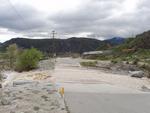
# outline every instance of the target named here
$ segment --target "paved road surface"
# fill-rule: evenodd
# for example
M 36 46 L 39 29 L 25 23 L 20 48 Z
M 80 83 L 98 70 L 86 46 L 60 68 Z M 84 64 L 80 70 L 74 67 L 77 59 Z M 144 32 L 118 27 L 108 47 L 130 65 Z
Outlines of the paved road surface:
M 93 93 L 83 93 L 77 92 L 79 93 L 73 92 L 67 92 L 66 95 L 66 101 L 69 107 L 71 113 L 150 113 L 150 95 L 148 94 L 111 94 Z
M 79 65 L 79 59 L 75 59 L 75 60 L 67 58 L 62 58 L 64 59 L 57 59 L 56 70 L 55 74 L 56 78 L 59 83 L 59 85 L 64 87 L 65 89 L 65 100 L 70 111 L 70 113 L 150 113 L 150 93 L 145 93 L 138 90 L 134 90 L 130 88 L 115 85 L 107 83 L 103 81 L 97 81 L 99 80 L 93 78 L 97 77 L 97 74 L 94 74 L 94 70 L 85 70 L 78 67 Z M 77 75 L 79 75 L 82 77 L 77 77 Z

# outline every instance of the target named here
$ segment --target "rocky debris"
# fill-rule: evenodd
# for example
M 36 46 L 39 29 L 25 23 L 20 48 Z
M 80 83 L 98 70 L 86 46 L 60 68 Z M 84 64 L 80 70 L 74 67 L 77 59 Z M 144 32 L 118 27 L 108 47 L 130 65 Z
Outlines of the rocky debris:
M 48 97 L 44 95 L 42 95 L 41 98 L 42 98 L 46 101 L 48 101 Z
M 10 100 L 2 98 L 1 101 L 1 105 L 5 106 L 6 105 L 10 105 L 11 104 Z
M 112 70 L 121 71 L 119 70 L 127 72 L 132 71 L 139 71 L 139 68 L 138 67 L 134 65 L 128 64 L 121 62 L 120 63 L 116 63 L 116 64 L 111 63 L 110 66 Z
M 7 75 L 7 79 L 5 80 L 8 84 L 3 88 L 3 100 L 0 99 L 0 113 L 67 113 L 63 98 L 62 99 L 57 91 L 57 89 L 55 83 L 51 81 L 51 68 L 52 67 L 54 67 L 54 65 L 55 64 L 50 63 L 53 61 L 48 60 L 41 62 L 40 69 L 29 72 L 15 73 L 17 72 L 6 72 L 5 75 Z M 51 67 L 50 66 L 51 64 L 53 65 Z M 0 94 L 0 98 L 2 96 Z M 1 89 L 0 92 L 1 93 Z
M 3 98 L 5 98 L 1 101 L 0 102 L 0 113 L 37 113 L 67 113 L 64 103 L 64 101 L 60 96 L 55 89 L 54 85 L 48 85 L 51 83 L 47 82 L 39 82 L 37 83 L 33 81 L 32 85 L 29 81 L 29 83 L 28 85 L 25 81 L 25 84 L 23 83 L 17 82 L 17 85 L 14 87 L 12 86 L 11 88 L 10 86 L 3 89 Z M 19 86 L 18 84 L 19 83 Z M 52 93 L 49 93 L 50 92 Z
M 129 75 L 130 73 L 128 72 L 133 71 L 140 71 L 140 70 L 137 66 L 129 64 L 123 63 L 125 62 L 114 63 L 107 61 L 98 61 L 97 68 L 100 69 L 104 70 L 104 71 L 113 73 L 118 74 L 119 73 L 120 74 L 124 74 Z
M 111 69 L 111 66 L 109 62 L 98 62 L 97 67 L 105 69 Z
M 142 71 L 131 71 L 129 72 L 131 75 L 131 77 L 141 78 L 144 77 L 144 72 Z
M 16 80 L 18 81 L 13 81 L 13 86 L 22 85 L 29 84 L 33 84 L 34 82 L 33 81 L 25 80 Z
M 32 73 L 26 76 L 29 78 L 33 80 L 45 80 L 51 77 L 48 73 L 42 72 L 38 72 L 36 73 Z
M 147 87 L 143 85 L 141 88 L 142 91 L 146 92 L 150 92 L 150 88 Z
M 39 69 L 42 70 L 50 70 L 54 69 L 55 65 L 55 62 L 51 59 L 49 60 L 43 60 L 39 62 Z
M 14 111 L 10 111 L 10 113 L 17 113 Z
M 36 111 L 39 111 L 40 108 L 38 106 L 34 106 L 34 108 L 32 108 Z
M 2 84 L 0 82 L 0 88 L 2 88 Z

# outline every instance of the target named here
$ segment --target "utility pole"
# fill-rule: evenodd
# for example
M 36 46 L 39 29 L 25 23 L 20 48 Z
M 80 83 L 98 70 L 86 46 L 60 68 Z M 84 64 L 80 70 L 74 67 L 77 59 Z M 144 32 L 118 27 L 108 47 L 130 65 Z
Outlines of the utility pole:
M 55 38 L 56 33 L 57 34 L 53 29 L 52 33 L 52 37 L 53 41 L 52 50 L 53 56 L 55 59 L 56 55 L 56 49 Z
M 57 34 L 53 29 L 52 34 L 52 38 L 54 39 L 56 34 Z

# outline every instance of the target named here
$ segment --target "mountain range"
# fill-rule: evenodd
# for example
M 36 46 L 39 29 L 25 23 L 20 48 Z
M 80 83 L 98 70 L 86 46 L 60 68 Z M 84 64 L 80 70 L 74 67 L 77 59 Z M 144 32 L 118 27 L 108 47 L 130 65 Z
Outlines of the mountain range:
M 125 39 L 121 37 L 113 37 L 113 38 L 106 40 L 104 40 L 105 42 L 110 44 L 112 46 L 123 44 L 125 41 Z
M 0 49 L 1 51 L 6 50 L 6 46 L 7 47 L 11 44 L 17 44 L 19 48 L 24 48 L 24 49 L 33 47 L 38 49 L 43 52 L 50 53 L 54 52 L 59 53 L 68 53 L 66 52 L 75 53 L 83 53 L 83 52 L 99 50 L 109 49 L 116 46 L 120 47 L 120 48 L 137 50 L 140 49 L 150 49 L 150 30 L 140 34 L 133 38 L 128 38 L 116 37 L 109 39 L 101 41 L 101 40 L 89 38 L 78 37 L 74 37 L 66 39 L 36 39 L 18 38 L 14 38 L 3 43 L 0 43 Z
M 15 43 L 19 47 L 24 49 L 33 47 L 38 49 L 43 52 L 50 53 L 54 52 L 59 53 L 69 53 L 67 52 L 74 53 L 81 53 L 89 51 L 93 51 L 97 49 L 98 48 L 102 48 L 107 47 L 108 44 L 112 46 L 115 46 L 123 43 L 125 39 L 121 38 L 122 37 L 117 37 L 110 39 L 102 41 L 97 39 L 87 38 L 75 37 L 71 37 L 73 38 L 65 39 L 36 39 L 18 38 L 14 38 L 3 43 L 2 43 L 0 48 L 1 50 L 5 50 L 8 46 Z

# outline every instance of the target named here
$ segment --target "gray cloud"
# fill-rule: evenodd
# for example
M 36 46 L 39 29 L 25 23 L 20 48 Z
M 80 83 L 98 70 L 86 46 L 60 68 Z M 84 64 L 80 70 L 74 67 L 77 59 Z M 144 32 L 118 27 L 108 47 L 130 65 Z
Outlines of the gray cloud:
M 58 30 L 64 32 L 74 33 L 79 32 L 90 32 L 93 34 L 89 36 L 93 36 L 95 33 L 96 35 L 96 36 L 109 38 L 115 36 L 119 36 L 126 37 L 131 36 L 144 31 L 150 29 L 149 25 L 150 23 L 149 18 L 150 20 L 150 10 L 148 2 L 148 0 L 146 0 L 138 4 L 138 5 L 134 12 L 127 12 L 122 11 L 122 14 L 121 14 L 116 15 L 123 9 L 122 6 L 122 2 L 118 0 L 93 0 L 96 2 L 92 2 L 94 1 L 92 0 L 90 2 L 84 5 L 74 12 L 68 12 L 70 13 L 63 12 L 58 14 L 53 17 L 50 17 L 50 20 L 54 22 L 55 26 L 54 27 Z
M 3 1 L 3 4 L 0 4 L 0 28 L 6 28 L 10 31 L 12 31 L 16 33 L 21 33 L 26 36 L 31 37 L 42 37 L 44 38 L 49 36 L 49 34 L 50 30 L 54 29 L 58 32 L 62 34 L 75 34 L 87 32 L 91 33 L 90 37 L 94 37 L 95 36 L 101 38 L 110 38 L 114 36 L 119 36 L 126 37 L 134 35 L 150 29 L 150 4 L 149 0 L 137 0 L 138 2 L 134 11 L 130 11 L 126 12 L 125 9 L 129 7 L 128 6 L 124 6 L 122 0 L 86 0 L 75 10 L 64 11 L 53 14 L 44 14 L 31 6 L 18 4 L 13 4 L 13 7 L 5 0 L 0 0 L 1 1 Z M 19 14 L 16 13 L 15 9 L 16 9 Z M 14 6 L 15 8 L 14 10 L 13 8 Z
M 58 14 L 54 15 L 49 19 L 55 23 L 56 30 L 57 29 L 61 31 L 62 30 L 63 32 L 67 31 L 72 33 L 77 32 L 88 32 L 92 30 L 90 29 L 96 25 L 97 27 L 97 23 L 101 20 L 108 18 L 109 15 L 111 15 L 111 10 L 108 10 L 108 8 L 112 9 L 118 4 L 114 3 L 110 4 L 109 2 L 107 6 L 106 7 L 103 3 L 104 2 L 91 2 L 81 7 L 77 10 L 73 12 L 62 12 Z M 95 0 L 97 1 L 99 0 Z
M 3 6 L 1 3 L 0 8 L 0 27 L 7 28 L 9 30 L 11 30 L 17 32 L 23 32 L 37 28 L 38 28 L 42 27 L 46 25 L 45 21 L 43 20 L 40 14 L 40 12 L 36 11 L 36 10 L 29 6 L 18 4 L 12 4 L 7 1 L 3 1 Z

